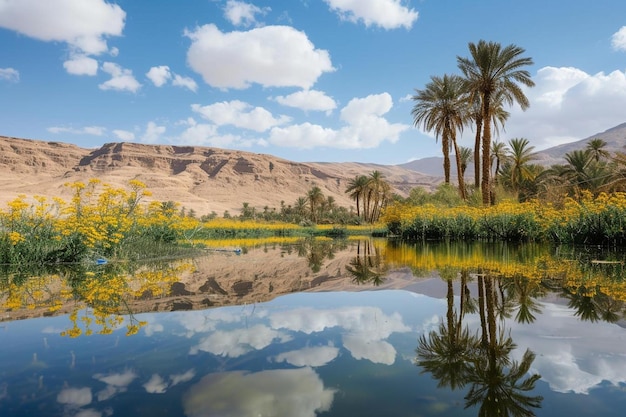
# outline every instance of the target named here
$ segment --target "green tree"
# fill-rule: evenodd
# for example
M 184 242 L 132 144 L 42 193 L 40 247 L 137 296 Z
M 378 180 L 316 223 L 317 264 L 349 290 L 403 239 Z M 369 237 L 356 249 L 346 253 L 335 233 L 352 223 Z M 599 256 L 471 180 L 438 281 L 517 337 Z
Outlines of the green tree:
M 510 178 L 508 178 L 508 182 L 513 190 L 517 193 L 519 193 L 521 184 L 525 181 L 532 179 L 533 175 L 533 171 L 530 167 L 530 162 L 537 157 L 533 154 L 534 146 L 530 146 L 530 142 L 525 138 L 514 138 L 509 141 L 510 152 L 509 150 L 508 161 L 510 165 Z
M 503 103 L 512 104 L 517 102 L 524 111 L 530 104 L 519 83 L 529 87 L 535 86 L 528 71 L 521 68 L 533 64 L 532 58 L 522 57 L 525 51 L 524 49 L 512 44 L 503 48 L 499 43 L 481 40 L 476 44 L 470 42 L 468 46 L 472 58 L 457 57 L 458 66 L 466 78 L 466 88 L 472 97 L 479 96 L 482 107 L 483 132 L 482 139 L 482 171 L 481 186 L 484 205 L 491 205 L 491 197 L 490 158 L 491 140 L 492 101 L 497 94 L 501 94 Z
M 363 203 L 369 180 L 367 176 L 363 175 L 358 175 L 354 178 L 349 181 L 346 191 L 349 195 L 351 199 L 355 200 L 357 215 L 359 217 L 361 217 L 361 213 L 360 208 Z
M 450 165 L 449 152 L 451 147 L 455 149 L 459 186 L 459 192 L 462 198 L 465 199 L 465 188 L 461 171 L 460 155 L 456 138 L 457 132 L 462 132 L 464 125 L 469 118 L 467 97 L 463 93 L 464 81 L 460 76 L 446 74 L 442 77 L 432 76 L 430 81 L 423 90 L 416 90 L 416 94 L 411 98 L 416 102 L 412 110 L 414 126 L 423 126 L 425 130 L 434 132 L 437 139 L 441 137 L 444 160 L 444 175 L 446 184 L 450 184 Z

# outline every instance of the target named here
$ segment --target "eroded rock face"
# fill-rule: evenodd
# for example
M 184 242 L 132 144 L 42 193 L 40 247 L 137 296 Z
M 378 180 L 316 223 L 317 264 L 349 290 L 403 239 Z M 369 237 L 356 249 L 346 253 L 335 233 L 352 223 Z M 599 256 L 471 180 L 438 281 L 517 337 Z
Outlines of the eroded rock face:
M 281 203 L 292 204 L 314 186 L 320 187 L 325 195 L 333 197 L 338 204 L 346 207 L 355 206 L 345 192 L 348 182 L 358 175 L 368 175 L 375 170 L 381 171 L 398 194 L 405 195 L 416 185 L 435 185 L 441 180 L 395 166 L 352 163 L 297 163 L 269 155 L 215 148 L 191 146 L 150 145 L 131 143 L 108 143 L 97 149 L 85 149 L 69 144 L 4 137 L 0 137 L 0 206 L 20 194 L 68 198 L 72 192 L 63 184 L 97 178 L 114 186 L 124 187 L 130 179 L 138 179 L 145 183 L 153 194 L 153 199 L 161 201 L 173 201 L 188 209 L 193 209 L 198 215 L 209 214 L 214 211 L 221 216 L 226 209 L 234 215 L 240 211 L 245 201 L 252 207 L 280 208 Z

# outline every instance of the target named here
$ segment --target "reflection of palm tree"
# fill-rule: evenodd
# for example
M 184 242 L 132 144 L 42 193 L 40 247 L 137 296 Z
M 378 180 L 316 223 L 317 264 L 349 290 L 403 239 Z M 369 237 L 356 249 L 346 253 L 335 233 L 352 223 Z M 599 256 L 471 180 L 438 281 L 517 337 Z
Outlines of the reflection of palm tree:
M 529 279 L 522 276 L 516 276 L 509 280 L 510 284 L 507 287 L 509 297 L 514 300 L 517 306 L 517 312 L 515 316 L 516 321 L 520 323 L 533 323 L 536 319 L 535 314 L 541 313 L 541 304 L 537 301 L 537 297 L 545 295 L 545 290 L 538 281 Z
M 357 256 L 352 259 L 346 269 L 353 277 L 353 281 L 358 284 L 371 283 L 376 286 L 381 285 L 384 281 L 384 270 L 382 258 L 376 249 L 373 250 L 374 254 L 372 254 L 372 245 L 370 241 L 364 241 L 364 253 L 361 255 L 361 241 L 357 241 Z
M 480 353 L 474 357 L 472 366 L 468 375 L 468 381 L 472 383 L 470 390 L 466 396 L 466 408 L 480 404 L 478 415 L 483 416 L 501 415 L 506 416 L 535 416 L 531 408 L 540 407 L 542 396 L 529 396 L 525 393 L 532 390 L 540 375 L 534 374 L 519 382 L 528 372 L 536 355 L 530 351 L 526 351 L 521 362 L 511 361 L 509 355 L 516 346 L 510 336 L 505 337 L 504 328 L 498 331 L 495 310 L 497 302 L 497 297 L 492 276 L 479 276 L 479 294 L 483 295 L 479 302 L 479 309 L 481 313 L 481 325 L 482 333 Z
M 424 372 L 428 372 L 439 381 L 438 387 L 449 387 L 453 390 L 465 386 L 470 370 L 471 362 L 479 346 L 479 341 L 476 335 L 471 335 L 468 328 L 462 326 L 463 308 L 457 320 L 455 320 L 454 299 L 454 293 L 452 279 L 447 278 L 447 305 L 446 322 L 442 322 L 436 331 L 432 331 L 427 335 L 421 334 L 418 345 L 416 364 L 422 367 Z
M 465 409 L 480 404 L 478 416 L 501 416 L 528 417 L 536 415 L 531 409 L 541 407 L 542 396 L 529 396 L 525 393 L 533 390 L 536 381 L 541 377 L 536 373 L 524 379 L 528 372 L 536 355 L 528 349 L 524 354 L 521 363 L 514 361 L 507 371 L 501 361 L 492 361 L 489 356 L 479 355 L 469 377 L 472 382 L 470 390 L 465 397 L 466 401 Z

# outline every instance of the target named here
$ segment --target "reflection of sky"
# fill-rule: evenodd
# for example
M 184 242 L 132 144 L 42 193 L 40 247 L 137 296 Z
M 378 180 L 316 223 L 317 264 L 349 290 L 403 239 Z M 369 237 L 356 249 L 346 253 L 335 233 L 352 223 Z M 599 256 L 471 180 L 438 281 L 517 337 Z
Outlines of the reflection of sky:
M 230 417 L 251 417 L 264 416 L 287 417 L 315 417 L 317 413 L 330 410 L 333 401 L 334 391 L 326 388 L 317 373 L 309 367 L 305 368 L 269 370 L 253 373 L 238 371 L 210 374 L 204 377 L 190 388 L 183 400 L 186 415 L 190 417 L 207 417 L 211 416 Z
M 537 316 L 537 321 L 529 325 L 510 323 L 513 337 L 520 348 L 529 348 L 537 354 L 532 368 L 547 382 L 554 391 L 563 392 L 588 393 L 590 389 L 603 381 L 608 381 L 615 385 L 626 382 L 626 330 L 618 325 L 605 322 L 594 322 L 582 321 L 574 317 L 570 309 L 562 305 L 543 303 L 543 314 Z M 517 354 L 521 357 L 523 350 L 518 348 Z
M 150 398 L 177 401 L 189 416 L 255 416 L 260 414 L 282 416 L 315 416 L 342 398 L 329 388 L 347 386 L 343 372 L 359 368 L 359 361 L 368 361 L 368 366 L 383 366 L 391 375 L 400 369 L 430 382 L 430 375 L 421 375 L 412 363 L 420 334 L 434 329 L 445 315 L 446 301 L 408 292 L 383 290 L 357 293 L 312 293 L 288 295 L 263 304 L 195 311 L 138 315 L 136 319 L 149 321 L 141 333 L 125 338 L 121 329 L 108 336 L 95 336 L 73 339 L 61 337 L 50 329 L 66 326 L 60 318 L 33 320 L 26 328 L 37 328 L 16 343 L 16 334 L 25 333 L 14 323 L 8 323 L 9 330 L 0 333 L 0 416 L 3 405 L 20 397 L 17 386 L 26 387 L 22 381 L 33 380 L 28 392 L 41 392 L 36 383 L 43 381 L 48 398 L 70 416 L 107 416 L 110 410 L 124 414 L 114 406 L 124 396 L 141 396 L 140 402 Z M 505 326 L 518 346 L 512 358 L 519 360 L 527 347 L 537 354 L 531 370 L 539 374 L 554 392 L 587 394 L 604 381 L 623 387 L 626 377 L 626 330 L 614 324 L 582 322 L 566 306 L 543 302 L 541 312 L 533 324 L 520 324 L 508 319 Z M 478 315 L 467 315 L 464 322 L 474 329 L 480 326 Z M 46 373 L 53 370 L 60 374 L 51 379 Z M 77 366 L 69 366 L 75 353 Z M 409 359 L 405 362 L 395 361 L 398 356 Z M 220 400 L 223 410 L 215 409 Z M 181 403 L 180 392 L 186 392 Z

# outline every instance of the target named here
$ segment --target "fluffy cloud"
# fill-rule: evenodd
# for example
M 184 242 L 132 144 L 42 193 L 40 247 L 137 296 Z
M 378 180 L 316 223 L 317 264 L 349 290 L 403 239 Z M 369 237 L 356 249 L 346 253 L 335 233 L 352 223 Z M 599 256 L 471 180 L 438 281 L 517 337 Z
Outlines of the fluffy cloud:
M 160 87 L 166 84 L 168 80 L 172 77 L 170 70 L 168 66 L 156 66 L 151 68 L 146 74 L 147 78 L 150 79 L 155 86 Z
M 192 110 L 208 120 L 219 126 L 225 125 L 229 125 L 259 132 L 263 132 L 275 126 L 283 124 L 289 121 L 289 117 L 283 116 L 276 118 L 267 110 L 261 107 L 253 107 L 249 104 L 238 100 L 227 102 L 215 103 L 211 105 L 203 106 L 196 104 L 192 104 Z
M 394 29 L 402 27 L 410 29 L 418 17 L 418 12 L 403 5 L 401 0 L 325 0 L 332 10 L 339 14 L 341 19 L 356 23 L 362 21 L 366 27 L 373 26 L 378 26 L 387 29 Z
M 99 88 L 103 90 L 111 90 L 135 92 L 142 86 L 134 77 L 131 70 L 125 69 L 114 63 L 106 62 L 102 66 L 102 70 L 112 76 L 111 79 L 99 85 Z
M 259 350 L 268 346 L 275 340 L 284 341 L 289 340 L 288 336 L 280 332 L 263 325 L 256 325 L 249 328 L 242 328 L 230 331 L 225 331 L 219 330 L 202 339 L 197 345 L 191 347 L 190 354 L 196 354 L 200 351 L 208 352 L 217 355 L 229 357 L 238 357 L 253 350 Z
M 325 365 L 333 360 L 338 356 L 339 350 L 338 348 L 330 346 L 321 346 L 319 347 L 308 347 L 293 351 L 284 352 L 278 355 L 273 359 L 277 362 L 286 362 L 292 365 L 300 367 L 308 366 L 311 367 L 317 367 Z
M 281 417 L 315 417 L 317 413 L 330 410 L 335 391 L 324 388 L 323 381 L 311 368 L 300 368 L 283 370 L 270 370 L 252 373 L 238 371 L 207 375 L 197 384 L 192 387 L 182 400 L 185 414 L 190 417 L 205 417 L 217 415 L 224 417 L 255 417 L 261 415 Z
M 184 77 L 174 73 L 174 77 L 172 81 L 172 85 L 189 89 L 191 91 L 196 92 L 198 87 L 197 83 L 191 78 L 189 77 Z
M 0 80 L 5 80 L 11 82 L 19 82 L 19 72 L 13 68 L 0 68 Z
M 127 390 L 127 386 L 138 376 L 133 370 L 127 370 L 121 373 L 99 374 L 94 374 L 93 378 L 108 385 L 102 390 L 97 393 L 98 401 L 103 401 L 108 399 L 121 392 L 125 392 Z
M 270 133 L 269 142 L 276 145 L 309 149 L 316 147 L 326 147 L 344 149 L 353 149 L 374 148 L 384 141 L 394 143 L 398 140 L 401 133 L 409 129 L 409 125 L 397 123 L 392 124 L 382 116 L 390 110 L 393 104 L 391 97 L 388 93 L 372 95 L 363 98 L 356 98 L 350 101 L 341 111 L 340 117 L 347 125 L 338 130 L 326 128 L 308 123 L 284 127 L 273 127 Z
M 147 124 L 146 129 L 144 133 L 141 138 L 141 141 L 145 143 L 157 143 L 165 132 L 167 127 L 162 126 L 158 126 L 156 123 L 151 121 Z
M 97 74 L 98 68 L 98 61 L 85 55 L 75 55 L 73 58 L 64 62 L 63 65 L 66 70 L 69 74 L 78 75 L 84 75 L 93 76 Z
M 62 133 L 67 133 L 83 135 L 88 134 L 86 135 L 103 136 L 106 132 L 106 128 L 98 126 L 87 126 L 82 128 L 64 127 L 51 127 L 47 128 L 48 131 L 55 134 Z
M 126 14 L 119 5 L 110 3 L 103 0 L 11 0 L 1 2 L 0 26 L 39 40 L 65 42 L 73 49 L 89 55 L 98 55 L 108 50 L 106 38 L 112 36 L 120 36 L 124 27 Z
M 85 387 L 83 388 L 66 388 L 60 391 L 57 397 L 57 402 L 70 406 L 75 407 L 79 407 L 90 404 L 92 401 L 92 394 L 90 388 Z
M 296 86 L 306 89 L 310 88 L 324 72 L 334 71 L 328 51 L 316 49 L 305 33 L 288 26 L 267 26 L 246 31 L 222 32 L 213 24 L 207 24 L 192 31 L 186 30 L 184 34 L 191 39 L 192 43 L 187 53 L 187 60 L 192 69 L 201 75 L 206 83 L 217 88 L 232 88 L 243 89 L 248 87 L 254 82 L 266 87 Z
M 304 90 L 285 96 L 277 96 L 274 100 L 283 105 L 301 109 L 305 111 L 324 111 L 329 113 L 337 107 L 336 102 L 322 91 L 312 90 Z
M 145 388 L 146 392 L 151 393 L 162 394 L 166 392 L 168 385 L 166 381 L 158 374 L 153 374 L 149 380 L 149 381 L 142 385 Z
M 113 130 L 113 134 L 119 139 L 123 141 L 131 141 L 135 140 L 135 134 L 132 132 L 123 130 L 115 129 L 117 130 Z
M 248 27 L 257 23 L 256 19 L 256 15 L 264 15 L 271 10 L 269 7 L 261 8 L 249 3 L 235 0 L 228 0 L 224 9 L 225 16 L 234 26 L 244 26 Z
M 566 67 L 544 67 L 539 70 L 534 78 L 536 87 L 524 90 L 532 105 L 525 113 L 516 106 L 511 110 L 511 116 L 507 123 L 504 138 L 523 137 L 528 138 L 538 150 L 584 138 L 624 122 L 623 108 L 626 107 L 626 72 L 616 71 L 606 74 L 602 72 L 592 75 L 579 69 Z
M 615 50 L 626 51 L 626 26 L 622 26 L 617 32 L 612 35 L 611 42 L 612 46 Z

